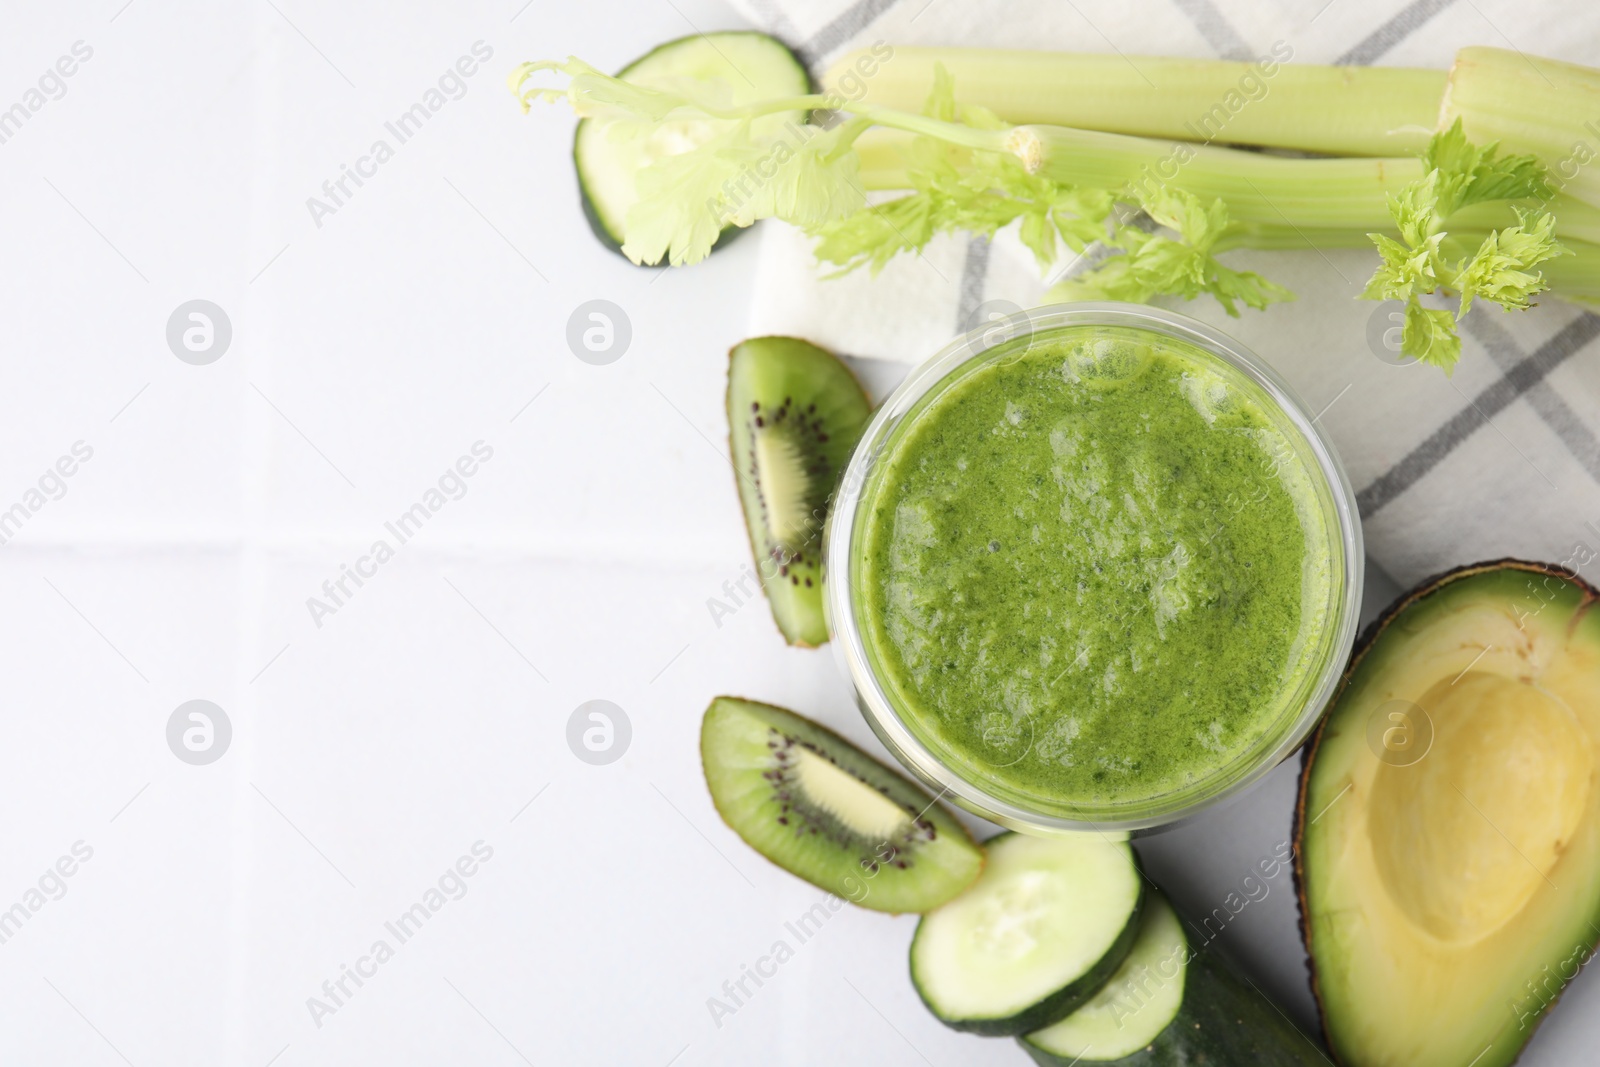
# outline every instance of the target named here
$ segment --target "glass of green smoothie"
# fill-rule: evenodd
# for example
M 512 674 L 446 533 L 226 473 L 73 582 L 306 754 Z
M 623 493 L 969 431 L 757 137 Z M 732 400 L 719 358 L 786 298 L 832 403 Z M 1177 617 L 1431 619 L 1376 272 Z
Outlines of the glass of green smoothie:
M 841 482 L 827 532 L 827 606 L 836 649 L 870 725 L 903 764 L 942 796 L 1009 828 L 1035 833 L 1144 829 L 1178 821 L 1243 790 L 1299 747 L 1335 690 L 1355 635 L 1363 568 L 1362 538 L 1353 494 L 1329 441 L 1281 378 L 1239 343 L 1193 319 L 1149 306 L 1099 303 L 1052 306 L 1025 312 L 959 338 L 913 372 L 876 413 Z

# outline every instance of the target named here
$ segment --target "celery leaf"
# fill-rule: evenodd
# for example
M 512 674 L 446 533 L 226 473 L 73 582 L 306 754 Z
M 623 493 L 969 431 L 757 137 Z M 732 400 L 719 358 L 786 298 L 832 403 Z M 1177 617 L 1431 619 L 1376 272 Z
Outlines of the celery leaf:
M 726 225 L 748 226 L 760 218 L 778 218 L 806 229 L 855 214 L 865 203 L 858 181 L 858 160 L 849 143 L 861 130 L 859 124 L 845 123 L 825 132 L 809 126 L 801 136 L 785 131 L 767 136 L 754 136 L 748 122 L 741 122 L 694 150 L 662 158 L 640 170 L 636 178 L 639 198 L 627 214 L 623 252 L 632 262 L 654 264 L 666 259 L 674 266 L 698 262 L 708 254 Z
M 1520 224 L 1488 234 L 1474 255 L 1457 274 L 1454 285 L 1461 293 L 1461 316 L 1467 312 L 1475 296 L 1497 304 L 1506 310 L 1524 310 L 1530 306 L 1530 297 L 1546 289 L 1542 275 L 1530 268 L 1555 256 L 1572 253 L 1553 239 L 1554 217 L 1547 213 L 1527 213 L 1518 211 Z
M 1401 338 L 1403 352 L 1423 362 L 1448 370 L 1452 368 L 1460 356 L 1461 342 L 1455 328 L 1455 321 L 1450 311 L 1423 307 L 1417 297 L 1411 296 L 1406 305 Z
M 1369 234 L 1380 254 L 1382 261 L 1361 295 L 1363 299 L 1386 300 L 1393 299 L 1406 300 L 1415 292 L 1433 292 L 1438 286 L 1439 245 L 1443 238 L 1442 233 L 1425 237 L 1419 247 L 1403 244 L 1381 234 Z
M 1500 156 L 1496 145 L 1477 146 L 1466 140 L 1459 118 L 1449 129 L 1435 134 L 1423 155 L 1424 176 L 1389 197 L 1388 204 L 1401 240 L 1382 234 L 1368 234 L 1382 260 L 1361 295 L 1365 299 L 1406 301 L 1401 349 L 1406 354 L 1449 371 L 1459 359 L 1461 344 L 1455 324 L 1480 297 L 1510 311 L 1527 309 L 1533 296 L 1549 288 L 1537 265 L 1569 251 L 1555 240 L 1552 215 L 1515 208 L 1519 223 L 1490 233 L 1470 257 L 1447 258 L 1444 251 L 1449 217 L 1463 207 L 1492 201 L 1547 200 L 1552 192 L 1544 166 L 1532 155 Z M 1458 312 L 1423 307 L 1418 297 L 1437 292 L 1458 292 L 1460 303 Z
M 1190 193 L 1162 186 L 1138 198 L 1141 205 L 1154 223 L 1178 234 L 1177 239 L 1133 225 L 1120 225 L 1107 244 L 1121 251 L 1093 270 L 1055 285 L 1048 297 L 1055 300 L 1104 299 L 1146 303 L 1160 294 L 1190 300 L 1210 294 L 1230 316 L 1238 317 L 1237 302 L 1259 310 L 1274 302 L 1294 299 L 1291 292 L 1255 273 L 1228 268 L 1215 259 L 1214 248 L 1227 231 L 1229 218 L 1226 206 L 1220 199 L 1206 203 Z
M 811 228 L 819 260 L 840 266 L 834 277 L 866 265 L 875 274 L 902 252 L 920 252 L 938 232 L 965 232 L 989 235 L 1019 219 L 1019 237 L 1045 270 L 1057 259 L 1058 242 L 1077 252 L 1103 236 L 1116 199 L 1108 191 L 1064 186 L 1028 172 L 1019 159 L 1009 153 L 956 147 L 931 136 L 918 136 L 905 149 L 912 193 Z M 925 117 L 985 130 L 1006 129 L 1006 124 L 986 109 L 956 103 L 953 80 L 942 64 L 935 64 L 933 87 L 923 107 Z
M 817 257 L 845 272 L 865 266 L 876 272 L 901 253 L 919 252 L 940 232 L 991 234 L 1012 225 L 1043 271 L 1056 263 L 1065 249 L 1080 254 L 1099 241 L 1115 252 L 1098 269 L 1063 284 L 1062 292 L 1140 302 L 1165 294 L 1190 299 L 1209 294 L 1232 316 L 1240 303 L 1258 309 L 1292 294 L 1255 273 L 1227 268 L 1215 258 L 1235 234 L 1226 205 L 1174 189 L 1102 188 L 1064 184 L 1044 176 L 1009 135 L 1013 128 L 987 109 L 959 103 L 951 74 L 936 65 L 932 88 L 920 116 L 869 105 L 828 105 L 851 118 L 828 129 L 791 123 L 777 131 L 763 117 L 817 106 L 820 97 L 794 97 L 735 106 L 729 86 L 697 78 L 652 87 L 636 86 L 573 59 L 520 65 L 509 80 L 525 109 L 535 102 L 566 100 L 580 115 L 610 122 L 609 137 L 662 141 L 681 146 L 674 151 L 645 153 L 653 160 L 635 173 L 637 199 L 626 214 L 623 252 L 636 263 L 692 264 L 707 255 L 727 225 L 746 226 L 767 217 L 785 220 L 815 236 Z M 871 126 L 885 126 L 912 135 L 896 142 L 908 195 L 874 204 L 862 187 L 857 138 Z M 1482 270 L 1500 280 L 1483 287 L 1511 299 L 1519 286 L 1500 264 L 1514 252 L 1504 243 L 1483 257 Z M 1142 208 L 1156 224 L 1155 233 L 1120 219 L 1124 206 Z M 1420 219 L 1428 217 L 1439 190 L 1420 195 L 1411 211 Z M 565 87 L 538 87 L 535 76 L 551 72 L 567 76 Z M 1492 172 L 1492 159 L 1479 154 L 1461 166 Z M 1442 141 L 1440 152 L 1463 150 Z
M 1464 133 L 1461 120 L 1457 118 L 1450 128 L 1433 136 L 1423 155 L 1424 170 L 1430 175 L 1437 173 L 1438 215 L 1446 216 L 1463 207 L 1480 202 L 1529 198 L 1548 198 L 1551 192 L 1544 165 L 1533 155 L 1499 156 L 1497 142 L 1480 147 L 1470 144 Z

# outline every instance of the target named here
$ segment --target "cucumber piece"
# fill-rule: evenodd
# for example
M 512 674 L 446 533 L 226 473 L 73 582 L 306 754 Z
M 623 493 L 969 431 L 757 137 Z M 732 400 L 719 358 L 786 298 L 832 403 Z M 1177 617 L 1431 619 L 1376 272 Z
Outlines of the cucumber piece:
M 1006 833 L 987 842 L 988 863 L 968 892 L 922 918 L 912 943 L 910 961 L 913 984 L 932 1014 L 954 1029 L 994 1036 L 1016 1036 L 1050 1025 L 1085 1003 L 1125 960 L 1135 941 L 1144 894 L 1144 880 L 1128 841 L 1098 834 L 1043 838 Z
M 1056 1024 L 1018 1039 L 1035 1060 L 1050 1067 L 1076 1061 L 1113 1062 L 1140 1052 L 1171 1024 L 1181 1009 L 1187 969 L 1188 944 L 1180 921 L 1164 896 L 1153 891 L 1142 913 L 1135 945 L 1119 968 L 1091 1000 Z
M 584 214 L 597 238 L 608 248 L 621 254 L 627 212 L 637 202 L 636 172 L 656 160 L 697 148 L 731 124 L 705 120 L 647 125 L 622 119 L 584 119 L 577 124 L 573 153 Z M 626 82 L 652 88 L 680 87 L 686 82 L 711 82 L 734 105 L 779 97 L 804 95 L 811 91 L 811 80 L 802 62 L 782 43 L 767 35 L 751 31 L 732 31 L 690 36 L 666 42 L 623 68 L 616 76 Z M 789 122 L 799 124 L 807 120 L 804 112 L 786 112 L 762 117 L 751 124 L 756 136 L 780 130 Z M 731 225 L 723 230 L 718 246 L 742 230 Z
M 1116 1063 L 1127 1067 L 1189 1067 L 1200 1064 L 1305 1067 L 1327 1064 L 1327 1057 L 1258 992 L 1240 980 L 1211 952 L 1191 953 L 1181 921 L 1162 894 L 1151 891 L 1133 950 L 1107 983 L 1086 1004 L 1054 1025 L 1019 1038 L 1019 1043 L 1041 1067 L 1070 1067 L 1075 1064 Z

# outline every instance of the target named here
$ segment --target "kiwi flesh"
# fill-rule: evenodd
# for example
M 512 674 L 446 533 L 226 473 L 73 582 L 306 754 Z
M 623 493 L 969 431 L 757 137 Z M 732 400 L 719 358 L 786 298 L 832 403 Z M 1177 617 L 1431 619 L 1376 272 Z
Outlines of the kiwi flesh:
M 731 453 L 740 498 L 759 576 L 780 632 L 791 646 L 817 647 L 829 637 L 823 613 L 821 542 L 829 502 L 871 412 L 870 401 L 854 373 L 832 354 L 808 342 L 787 336 L 748 339 L 731 349 L 727 398 Z
M 713 699 L 704 716 L 701 735 L 703 769 L 714 804 L 726 823 L 746 842 L 775 864 L 827 891 L 869 909 L 894 913 L 924 913 L 956 897 L 978 878 L 985 858 L 962 825 L 928 793 L 826 728 L 786 709 L 733 697 Z

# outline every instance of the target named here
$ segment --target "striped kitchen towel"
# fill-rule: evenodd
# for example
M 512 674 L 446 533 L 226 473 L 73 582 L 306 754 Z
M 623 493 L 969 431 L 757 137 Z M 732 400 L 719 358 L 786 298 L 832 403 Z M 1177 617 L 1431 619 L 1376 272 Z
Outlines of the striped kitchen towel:
M 1464 355 L 1452 378 L 1424 365 L 1398 365 L 1385 339 L 1391 307 L 1354 299 L 1376 262 L 1373 253 L 1355 250 L 1323 253 L 1235 253 L 1232 264 L 1261 272 L 1293 290 L 1299 299 L 1230 321 L 1209 299 L 1172 306 L 1232 333 L 1284 374 L 1334 438 L 1358 495 L 1370 557 L 1403 585 L 1460 563 L 1507 555 L 1584 566 L 1590 581 L 1600 576 L 1600 319 L 1554 299 L 1525 314 L 1478 306 L 1464 323 Z M 1152 0 L 1134 5 L 1121 0 L 732 0 L 750 20 L 792 44 L 817 74 L 844 51 L 873 44 L 962 45 L 1250 59 L 1287 44 L 1299 62 L 1447 67 L 1456 49 L 1471 43 L 1523 48 L 1591 64 L 1600 53 L 1600 5 L 1572 2 L 1531 5 L 1513 0 Z M 995 310 L 1036 304 L 1049 283 L 1015 239 L 936 238 L 920 257 L 902 256 L 875 279 L 863 273 L 825 281 L 803 236 L 779 223 L 766 223 L 750 330 L 802 336 L 847 355 L 912 364 Z

